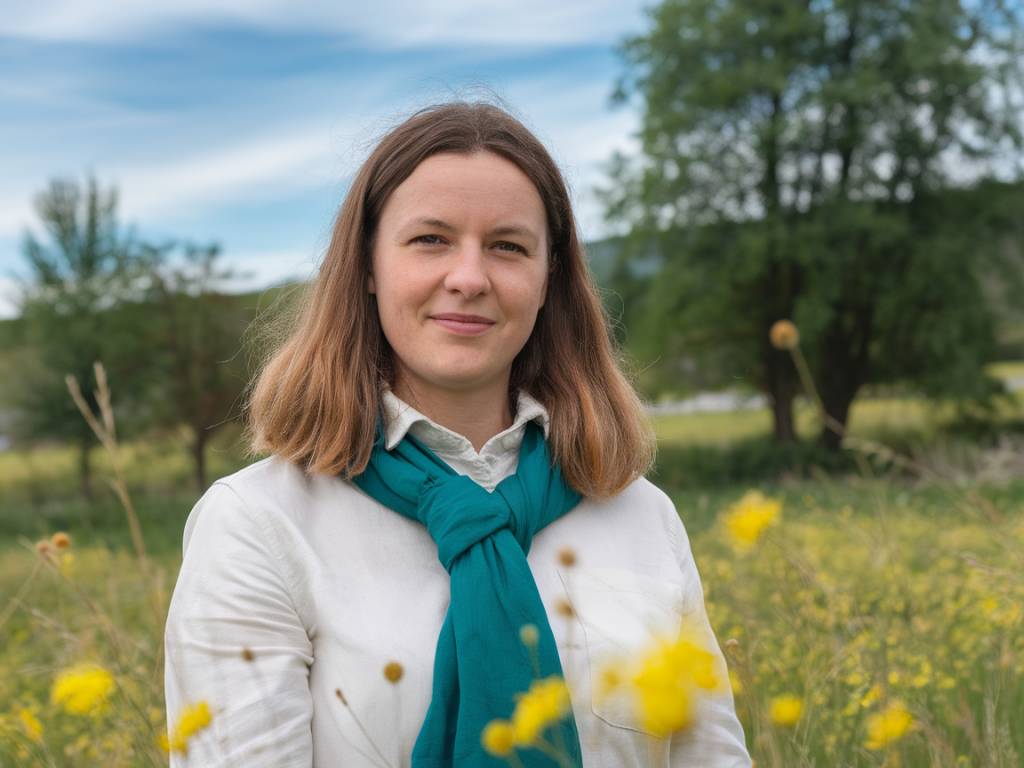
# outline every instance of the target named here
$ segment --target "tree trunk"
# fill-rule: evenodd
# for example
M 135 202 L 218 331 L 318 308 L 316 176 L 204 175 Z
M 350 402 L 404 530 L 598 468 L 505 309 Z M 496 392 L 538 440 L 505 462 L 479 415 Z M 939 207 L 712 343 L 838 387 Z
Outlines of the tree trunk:
M 845 430 L 847 425 L 850 407 L 855 397 L 856 390 L 839 382 L 828 384 L 823 379 L 821 397 L 826 413 Z M 831 451 L 838 451 L 842 443 L 842 434 L 838 432 L 827 424 L 824 424 L 819 439 L 820 444 Z
M 859 311 L 847 313 L 838 311 L 832 324 L 821 338 L 821 369 L 819 375 L 819 394 L 826 413 L 845 431 L 852 403 L 867 376 L 868 356 L 868 346 L 873 324 L 873 313 L 870 307 L 862 307 Z M 829 450 L 839 450 L 842 442 L 842 434 L 826 422 L 819 437 L 819 443 Z
M 796 437 L 793 414 L 793 397 L 790 396 L 772 400 L 773 422 L 773 435 L 775 440 L 779 442 L 795 442 Z
M 209 433 L 207 429 L 201 426 L 193 425 L 192 455 L 194 470 L 194 475 L 197 485 L 197 489 L 200 494 L 206 490 L 207 477 L 205 457 L 205 447 L 209 437 Z
M 92 440 L 90 436 L 86 435 L 79 440 L 79 476 L 80 492 L 83 499 L 88 502 L 92 502 L 94 499 L 91 474 L 91 458 L 90 453 L 92 446 Z
M 794 422 L 793 403 L 796 392 L 795 372 L 788 354 L 775 349 L 766 343 L 764 352 L 767 374 L 768 394 L 773 413 L 773 437 L 778 442 L 795 442 L 797 437 Z M 767 341 L 768 335 L 766 331 L 763 335 Z

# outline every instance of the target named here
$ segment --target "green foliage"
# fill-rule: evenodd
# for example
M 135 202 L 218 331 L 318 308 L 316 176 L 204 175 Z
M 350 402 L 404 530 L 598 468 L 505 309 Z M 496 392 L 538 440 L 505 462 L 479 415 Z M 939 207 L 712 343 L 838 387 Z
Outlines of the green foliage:
M 1008 4 L 993 2 L 850 0 L 804 4 L 764 0 L 665 0 L 650 10 L 651 27 L 622 46 L 627 70 L 615 89 L 618 100 L 637 100 L 642 114 L 639 158 L 614 157 L 608 168 L 614 183 L 603 192 L 608 218 L 632 233 L 621 251 L 624 262 L 651 250 L 661 255 L 661 269 L 648 277 L 617 271 L 615 291 L 632 299 L 625 312 L 629 348 L 639 359 L 659 359 L 659 372 L 645 378 L 649 393 L 691 381 L 694 386 L 727 385 L 742 380 L 769 394 L 777 408 L 799 391 L 792 363 L 768 343 L 768 330 L 777 319 L 794 319 L 826 408 L 842 423 L 859 388 L 871 382 L 907 381 L 929 396 L 989 402 L 998 389 L 983 373 L 982 364 L 995 356 L 995 323 L 1013 321 L 1007 302 L 990 300 L 1023 289 L 1021 261 L 1023 186 L 995 181 L 996 172 L 1011 173 L 1022 143 L 1020 117 L 1000 101 L 1020 71 L 1018 52 L 1024 18 Z
M 84 192 L 74 180 L 54 180 L 36 199 L 36 208 L 49 243 L 42 243 L 31 233 L 25 235 L 23 251 L 31 274 L 19 297 L 20 320 L 19 341 L 5 352 L 14 363 L 4 398 L 14 404 L 13 436 L 22 441 L 46 439 L 65 440 L 86 447 L 94 438 L 68 395 L 64 376 L 71 375 L 83 383 L 91 381 L 94 361 L 100 361 L 132 393 L 131 376 L 138 366 L 137 330 L 111 308 L 136 292 L 139 272 L 133 235 L 121 233 L 117 219 L 117 196 L 114 190 L 104 193 L 92 178 Z M 88 483 L 87 454 L 82 450 L 82 483 Z M 93 396 L 85 391 L 87 400 L 95 407 Z
M 189 430 L 195 482 L 200 491 L 206 487 L 206 445 L 214 433 L 239 415 L 242 395 L 250 374 L 243 348 L 243 334 L 252 318 L 252 314 L 224 289 L 239 275 L 235 271 L 221 266 L 219 245 L 199 246 L 187 242 L 183 248 L 183 264 L 172 264 L 167 254 L 176 246 L 171 243 L 160 247 L 146 246 L 150 285 L 142 308 L 148 318 L 141 325 L 151 351 L 148 357 L 148 407 L 153 424 L 163 428 L 186 424 Z

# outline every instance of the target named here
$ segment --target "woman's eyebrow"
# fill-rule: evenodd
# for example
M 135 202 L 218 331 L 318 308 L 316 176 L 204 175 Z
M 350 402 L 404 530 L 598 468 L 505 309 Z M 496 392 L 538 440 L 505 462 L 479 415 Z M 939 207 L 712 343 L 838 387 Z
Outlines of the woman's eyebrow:
M 509 224 L 496 227 L 487 234 L 494 236 L 513 235 L 525 236 L 536 241 L 538 237 L 531 229 L 525 226 L 516 224 Z M 437 218 L 429 217 L 419 217 L 407 223 L 402 229 L 404 231 L 415 227 L 422 226 L 432 227 L 451 232 L 457 231 L 455 227 L 449 223 Z

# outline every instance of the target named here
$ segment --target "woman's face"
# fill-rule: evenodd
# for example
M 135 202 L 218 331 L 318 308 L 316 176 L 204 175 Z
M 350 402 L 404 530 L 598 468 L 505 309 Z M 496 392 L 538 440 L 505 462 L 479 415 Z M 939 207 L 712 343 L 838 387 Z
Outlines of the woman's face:
M 386 201 L 375 233 L 369 290 L 376 295 L 382 329 L 397 358 L 397 395 L 410 388 L 419 393 L 506 390 L 513 360 L 526 343 L 545 298 L 549 260 L 546 217 L 542 200 L 530 179 L 513 163 L 488 151 L 469 154 L 442 153 L 426 158 Z

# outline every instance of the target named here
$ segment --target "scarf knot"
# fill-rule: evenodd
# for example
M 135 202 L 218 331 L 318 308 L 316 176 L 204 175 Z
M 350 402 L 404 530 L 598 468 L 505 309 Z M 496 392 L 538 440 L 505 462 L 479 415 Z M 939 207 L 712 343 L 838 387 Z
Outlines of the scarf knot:
M 515 515 L 501 496 L 489 492 L 465 475 L 449 475 L 442 478 L 432 478 L 423 486 L 418 502 L 416 516 L 425 526 L 438 547 L 438 559 L 450 573 L 455 560 L 469 549 L 502 529 L 514 527 Z

